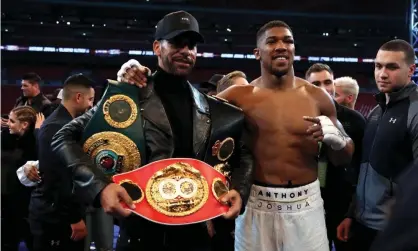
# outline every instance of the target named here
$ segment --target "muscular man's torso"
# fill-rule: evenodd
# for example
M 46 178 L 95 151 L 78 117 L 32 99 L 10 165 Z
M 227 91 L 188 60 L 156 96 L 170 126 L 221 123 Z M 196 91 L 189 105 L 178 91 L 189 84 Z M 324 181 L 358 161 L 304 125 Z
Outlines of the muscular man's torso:
M 289 183 L 289 180 L 293 184 L 306 184 L 314 181 L 317 177 L 317 159 L 319 148 L 318 144 L 311 136 L 307 134 L 307 129 L 312 123 L 303 120 L 303 116 L 309 116 L 313 117 L 321 115 L 320 107 L 316 93 L 320 90 L 301 79 L 295 78 L 295 88 L 288 90 L 274 90 L 261 87 L 257 87 L 259 79 L 253 81 L 252 85 L 236 87 L 229 94 L 226 98 L 231 102 L 242 108 L 250 125 L 250 129 L 253 142 L 251 147 L 257 163 L 257 167 L 255 171 L 255 180 L 261 182 L 274 185 L 284 185 Z

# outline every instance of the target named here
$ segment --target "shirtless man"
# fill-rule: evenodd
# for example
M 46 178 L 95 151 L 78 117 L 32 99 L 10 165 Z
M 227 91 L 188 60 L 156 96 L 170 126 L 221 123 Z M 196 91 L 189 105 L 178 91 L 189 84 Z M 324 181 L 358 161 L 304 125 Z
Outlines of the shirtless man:
M 243 109 L 252 133 L 252 150 L 257 162 L 255 173 L 255 182 L 245 212 L 237 218 L 235 233 L 235 251 L 252 251 L 256 250 L 269 251 L 329 251 L 324 215 L 323 202 L 321 198 L 317 171 L 318 141 L 329 145 L 329 159 L 337 166 L 349 163 L 354 149 L 351 139 L 347 136 L 336 118 L 336 111 L 332 99 L 326 92 L 304 80 L 294 76 L 293 64 L 295 49 L 292 31 L 288 25 L 280 21 L 271 21 L 263 26 L 257 33 L 257 47 L 254 52 L 261 65 L 261 76 L 249 85 L 234 85 L 218 95 Z M 137 84 L 140 88 L 146 84 L 143 74 L 148 69 L 138 64 L 129 68 L 125 64 L 119 74 L 120 80 Z

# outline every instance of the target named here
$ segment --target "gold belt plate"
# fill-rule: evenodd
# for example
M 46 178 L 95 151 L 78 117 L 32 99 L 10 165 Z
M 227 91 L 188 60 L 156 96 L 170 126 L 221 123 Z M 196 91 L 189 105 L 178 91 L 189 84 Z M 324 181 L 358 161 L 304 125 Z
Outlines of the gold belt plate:
M 97 166 L 102 169 L 107 175 L 112 176 L 115 174 L 130 171 L 140 167 L 141 163 L 141 155 L 135 143 L 128 137 L 120 133 L 107 131 L 94 134 L 86 140 L 83 146 L 83 150 L 89 155 Z
M 193 213 L 202 208 L 208 199 L 209 193 L 208 184 L 206 180 L 196 168 L 189 164 L 181 162 L 173 164 L 154 174 L 147 183 L 146 190 L 146 196 L 149 203 L 154 209 L 163 214 L 169 216 L 185 216 Z

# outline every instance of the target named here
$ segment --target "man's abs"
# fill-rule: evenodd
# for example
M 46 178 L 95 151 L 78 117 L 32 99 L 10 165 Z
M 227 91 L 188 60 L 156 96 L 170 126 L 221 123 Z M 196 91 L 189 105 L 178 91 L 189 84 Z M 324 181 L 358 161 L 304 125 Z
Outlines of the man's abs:
M 310 183 L 317 179 L 317 166 L 318 144 L 308 139 L 302 139 L 302 136 L 295 136 L 291 137 L 279 137 L 281 138 L 270 137 L 267 139 L 263 139 L 263 137 L 259 137 L 255 145 L 254 152 L 257 163 L 257 167 L 255 171 L 255 180 L 270 185 L 286 185 L 291 183 L 293 185 L 302 185 Z

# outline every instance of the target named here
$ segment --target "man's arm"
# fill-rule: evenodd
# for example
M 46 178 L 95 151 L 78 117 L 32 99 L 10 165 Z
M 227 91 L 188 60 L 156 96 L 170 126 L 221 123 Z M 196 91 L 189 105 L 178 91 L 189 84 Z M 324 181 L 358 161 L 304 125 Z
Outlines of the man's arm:
M 413 158 L 414 160 L 418 160 L 418 101 L 415 101 L 415 102 L 411 104 L 408 113 L 408 119 L 407 123 L 408 127 L 408 132 L 410 140 L 412 144 L 412 148 Z
M 59 176 L 59 173 L 63 171 L 57 170 L 62 166 L 51 166 L 51 164 L 48 164 L 48 158 L 51 153 L 51 143 L 54 136 L 61 128 L 61 124 L 49 124 L 39 130 L 38 135 L 38 140 L 42 139 L 40 146 L 40 152 L 44 152 L 40 156 L 41 162 L 45 160 L 45 164 L 49 165 L 48 168 L 52 175 Z M 85 214 L 85 210 L 83 206 L 74 194 L 66 194 L 64 195 L 67 199 L 61 200 L 62 207 L 65 211 L 69 213 L 70 224 L 76 223 L 83 219 Z M 68 179 L 72 179 L 72 177 L 67 177 Z M 71 187 L 67 188 L 71 190 Z
M 238 93 L 241 88 L 242 90 L 242 86 L 232 86 L 217 94 L 216 97 L 225 100 L 234 105 L 239 107 L 239 105 L 237 102 L 235 97 Z
M 111 182 L 100 169 L 95 166 L 88 155 L 84 152 L 80 143 L 83 131 L 97 109 L 97 106 L 85 113 L 85 114 L 71 121 L 54 135 L 51 146 L 53 150 L 72 171 L 75 188 L 78 193 L 86 204 L 94 204 L 98 207 L 98 199 L 96 199 L 105 186 Z
M 356 193 L 354 193 L 351 200 L 349 207 L 345 215 L 345 218 L 349 218 L 353 219 L 355 218 L 356 202 Z
M 415 179 L 418 175 L 418 163 L 416 160 L 415 163 L 404 173 L 401 176 L 397 193 L 396 202 L 394 206 L 385 228 L 377 237 L 370 250 L 373 251 L 407 251 L 418 250 L 418 215 L 416 211 L 418 204 L 418 184 Z
M 336 166 L 345 165 L 350 164 L 354 150 L 354 144 L 350 137 L 348 136 L 340 122 L 337 119 L 337 115 L 335 106 L 330 95 L 321 89 L 317 89 L 318 96 L 317 100 L 319 104 L 321 114 L 329 118 L 332 122 L 335 127 L 340 131 L 342 136 L 346 142 L 345 146 L 341 149 L 337 150 L 332 149 L 332 147 L 329 147 L 328 154 L 329 161 Z

